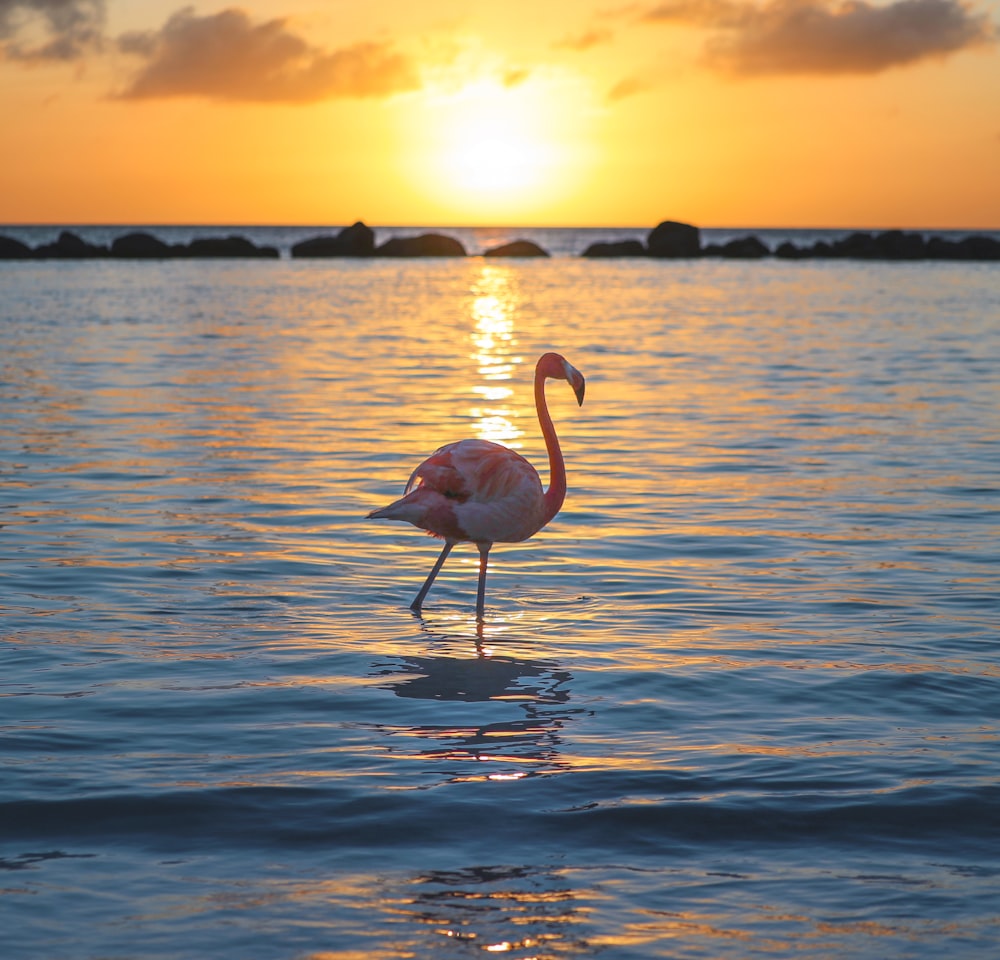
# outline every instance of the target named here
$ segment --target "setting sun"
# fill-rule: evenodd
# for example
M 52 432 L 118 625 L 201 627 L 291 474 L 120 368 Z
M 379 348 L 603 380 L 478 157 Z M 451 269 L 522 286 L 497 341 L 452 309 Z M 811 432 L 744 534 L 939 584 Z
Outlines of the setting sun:
M 446 182 L 476 199 L 514 198 L 539 189 L 552 172 L 554 148 L 545 141 L 537 110 L 532 108 L 527 97 L 498 88 L 478 87 L 465 92 L 444 118 L 441 147 L 443 167 L 447 172 Z
M 511 88 L 493 80 L 472 80 L 454 92 L 431 93 L 413 98 L 420 106 L 407 118 L 404 136 L 408 143 L 419 144 L 412 175 L 414 190 L 440 207 L 439 219 L 449 222 L 526 222 L 537 219 L 537 211 L 570 196 L 579 185 L 579 174 L 586 166 L 587 149 L 581 146 L 585 114 L 573 100 L 573 93 L 560 89 L 554 82 L 537 78 Z

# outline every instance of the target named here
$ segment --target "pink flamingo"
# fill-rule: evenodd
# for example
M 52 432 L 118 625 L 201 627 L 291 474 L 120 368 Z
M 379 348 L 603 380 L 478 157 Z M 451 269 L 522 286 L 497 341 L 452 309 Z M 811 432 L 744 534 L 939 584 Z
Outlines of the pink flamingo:
M 494 542 L 521 542 L 531 537 L 554 517 L 561 508 L 567 490 L 564 460 L 545 400 L 544 385 L 547 378 L 568 380 L 581 406 L 584 400 L 585 378 L 559 354 L 549 352 L 537 361 L 534 380 L 535 406 L 549 458 L 550 487 L 544 493 L 537 471 L 527 460 L 508 448 L 486 440 L 468 439 L 442 446 L 412 472 L 402 498 L 383 508 L 368 513 L 367 518 L 406 521 L 444 540 L 444 547 L 410 608 L 417 613 L 451 550 L 459 542 L 475 542 L 480 554 L 476 617 L 481 622 L 484 614 L 485 583 L 488 555 Z

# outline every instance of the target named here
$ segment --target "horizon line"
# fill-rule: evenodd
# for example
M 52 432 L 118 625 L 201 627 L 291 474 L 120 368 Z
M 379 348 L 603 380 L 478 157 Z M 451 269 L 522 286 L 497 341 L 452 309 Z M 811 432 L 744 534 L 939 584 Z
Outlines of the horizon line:
M 448 230 L 627 230 L 651 231 L 661 222 L 641 224 L 451 224 L 429 222 L 372 224 L 364 220 L 337 222 L 322 222 L 186 221 L 112 221 L 96 222 L 45 220 L 29 222 L 0 222 L 0 228 L 43 228 L 48 227 L 93 228 L 143 227 L 186 228 L 337 229 L 360 221 L 373 230 L 430 228 Z M 992 227 L 946 226 L 912 226 L 859 224 L 818 226 L 812 225 L 779 225 L 701 224 L 689 221 L 673 221 L 687 223 L 702 230 L 838 231 L 882 231 L 897 230 L 922 233 L 934 231 L 961 232 L 1000 232 L 1000 225 Z

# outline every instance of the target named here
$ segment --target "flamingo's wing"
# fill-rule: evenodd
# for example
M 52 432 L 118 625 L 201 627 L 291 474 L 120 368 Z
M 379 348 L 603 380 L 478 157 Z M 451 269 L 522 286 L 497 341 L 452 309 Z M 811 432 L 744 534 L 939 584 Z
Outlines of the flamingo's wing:
M 526 459 L 507 447 L 486 440 L 464 440 L 441 447 L 415 469 L 407 485 L 407 493 L 419 479 L 420 485 L 462 503 L 469 501 L 483 503 L 496 502 L 529 489 L 540 489 L 540 481 L 536 470 Z

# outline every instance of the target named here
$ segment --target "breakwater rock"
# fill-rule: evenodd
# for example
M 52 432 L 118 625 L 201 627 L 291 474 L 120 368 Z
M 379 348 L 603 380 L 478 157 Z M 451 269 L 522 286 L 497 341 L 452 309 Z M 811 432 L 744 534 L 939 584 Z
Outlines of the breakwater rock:
M 644 239 L 620 239 L 592 243 L 579 255 L 586 258 L 629 258 L 680 259 L 701 258 L 756 259 L 771 257 L 783 260 L 832 259 L 904 261 L 941 260 L 1000 261 L 1000 239 L 985 235 L 943 237 L 899 230 L 875 232 L 855 231 L 842 237 L 803 242 L 783 241 L 773 248 L 754 234 L 703 245 L 699 227 L 668 219 L 657 225 Z M 55 260 L 210 258 L 279 258 L 279 251 L 274 246 L 260 246 L 240 235 L 198 237 L 187 243 L 168 243 L 148 232 L 134 231 L 115 238 L 109 245 L 90 243 L 71 231 L 63 230 L 56 240 L 32 247 L 16 238 L 0 235 L 0 260 Z M 467 257 L 462 241 L 440 233 L 390 238 L 376 247 L 374 230 L 360 220 L 334 234 L 319 235 L 294 244 L 290 251 L 292 258 L 375 257 Z M 533 241 L 520 239 L 483 251 L 483 257 L 549 257 L 549 253 Z
M 971 235 L 957 240 L 933 236 L 926 238 L 921 234 L 896 230 L 891 230 L 878 233 L 856 232 L 834 242 L 818 241 L 808 246 L 798 246 L 789 242 L 780 244 L 774 252 L 775 257 L 787 259 L 828 258 L 875 260 L 1000 260 L 1000 241 L 983 235 Z
M 62 231 L 55 241 L 32 248 L 11 238 L 0 236 L 0 259 L 49 259 L 72 260 L 109 258 L 128 259 L 207 258 L 277 258 L 281 255 L 275 247 L 256 245 L 244 237 L 236 236 L 198 238 L 187 244 L 167 244 L 150 234 L 139 232 L 129 233 L 115 239 L 110 246 L 90 244 L 71 231 Z
M 592 258 L 642 257 L 647 255 L 647 250 L 640 240 L 634 239 L 630 240 L 607 242 L 596 242 L 590 245 L 583 251 L 582 256 Z
M 375 256 L 386 257 L 465 257 L 466 252 L 462 244 L 456 239 L 441 234 L 430 233 L 412 237 L 392 237 L 375 249 Z
M 788 241 L 782 243 L 773 250 L 757 236 L 753 235 L 732 239 L 725 243 L 702 245 L 699 228 L 675 221 L 664 221 L 648 234 L 645 245 L 638 239 L 591 243 L 580 255 L 592 258 L 617 257 L 693 258 L 698 257 L 716 257 L 736 259 L 757 259 L 771 256 L 786 259 L 938 260 L 1000 260 L 1000 240 L 982 235 L 971 235 L 958 240 L 898 230 L 876 232 L 855 232 L 834 241 L 821 240 L 801 246 Z
M 525 240 L 516 240 L 484 251 L 483 256 L 488 257 L 512 257 L 516 258 L 537 257 L 550 257 L 549 253 L 534 242 Z
M 371 257 L 375 251 L 375 238 L 374 231 L 360 220 L 352 225 L 344 228 L 335 235 L 320 236 L 303 241 L 292 246 L 291 251 L 292 257 Z

